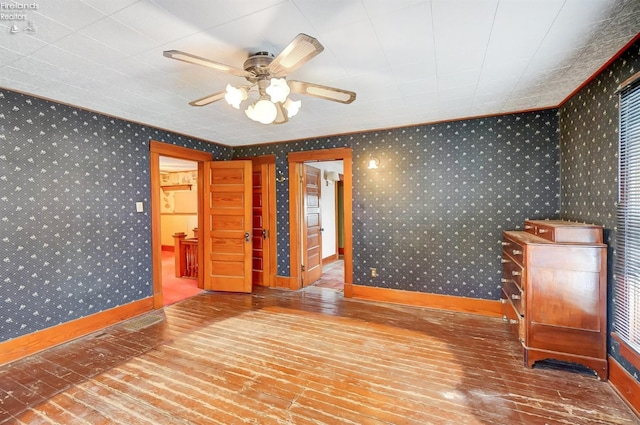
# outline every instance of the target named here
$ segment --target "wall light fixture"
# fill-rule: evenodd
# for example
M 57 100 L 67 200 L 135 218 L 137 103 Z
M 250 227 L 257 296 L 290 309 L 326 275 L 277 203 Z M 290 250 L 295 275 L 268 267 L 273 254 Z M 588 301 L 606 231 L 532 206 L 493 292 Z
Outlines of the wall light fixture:
M 380 160 L 376 157 L 374 156 L 370 156 L 368 163 L 368 169 L 378 169 L 380 164 Z
M 338 172 L 336 171 L 325 171 L 325 175 L 326 185 L 328 186 L 330 181 L 333 182 L 339 181 L 340 180 L 340 176 Z

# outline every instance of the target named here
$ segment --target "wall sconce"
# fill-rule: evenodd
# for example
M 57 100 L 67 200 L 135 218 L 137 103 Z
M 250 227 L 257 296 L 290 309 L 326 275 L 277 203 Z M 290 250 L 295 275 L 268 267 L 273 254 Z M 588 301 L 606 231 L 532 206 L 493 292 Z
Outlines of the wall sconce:
M 278 170 L 278 175 L 275 180 L 277 181 L 275 182 L 280 182 L 280 183 L 285 181 L 286 179 L 286 178 L 282 172 L 283 171 Z
M 368 163 L 368 169 L 377 169 L 379 168 L 380 160 L 376 157 L 374 156 L 370 156 Z
M 338 172 L 336 171 L 325 171 L 326 186 L 327 185 L 328 186 L 330 181 L 333 182 L 339 181 L 340 180 L 340 176 Z

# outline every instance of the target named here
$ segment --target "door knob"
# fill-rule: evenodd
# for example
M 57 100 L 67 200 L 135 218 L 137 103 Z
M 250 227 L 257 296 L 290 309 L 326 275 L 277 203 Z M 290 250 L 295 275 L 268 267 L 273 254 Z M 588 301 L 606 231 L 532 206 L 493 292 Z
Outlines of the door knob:
M 266 229 L 263 229 L 262 231 L 262 235 L 263 239 L 267 239 L 267 233 Z
M 245 240 L 247 243 L 250 242 L 250 234 L 249 232 L 245 232 L 244 236 Z

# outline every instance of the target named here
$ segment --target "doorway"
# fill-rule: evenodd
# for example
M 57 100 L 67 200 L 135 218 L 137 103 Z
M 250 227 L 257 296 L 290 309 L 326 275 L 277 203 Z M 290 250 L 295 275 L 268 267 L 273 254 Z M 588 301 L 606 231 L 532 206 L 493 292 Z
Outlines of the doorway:
M 161 230 L 160 161 L 161 157 L 166 157 L 191 161 L 197 164 L 197 218 L 199 233 L 199 239 L 204 239 L 206 229 L 204 225 L 205 215 L 204 195 L 206 186 L 211 190 L 211 182 L 205 179 L 205 171 L 208 167 L 212 167 L 213 154 L 151 140 L 149 145 L 150 149 L 151 230 L 152 236 L 152 271 L 154 308 L 158 309 L 163 307 L 164 303 L 162 269 L 162 234 Z M 269 155 L 250 159 L 255 170 L 260 170 L 261 179 L 260 190 L 263 228 L 260 229 L 263 251 L 261 258 L 265 263 L 259 285 L 268 286 L 276 286 L 276 246 L 275 181 L 275 156 Z M 203 243 L 198 243 L 197 248 L 197 265 L 204 265 L 205 251 Z M 205 273 L 198 273 L 197 280 L 197 288 L 210 289 L 205 284 Z M 249 184 L 246 199 L 251 200 L 251 184 Z M 252 178 L 248 177 L 246 181 L 251 182 Z M 211 195 L 206 198 L 211 200 Z M 257 232 L 255 225 L 253 230 Z M 259 236 L 255 234 L 254 239 Z M 251 259 L 252 255 L 246 257 Z
M 198 227 L 202 229 L 203 221 L 203 213 L 201 201 L 203 199 L 204 161 L 213 161 L 213 154 L 151 140 L 149 145 L 150 151 L 150 193 L 151 205 L 150 209 L 151 221 L 152 267 L 152 273 L 154 308 L 158 309 L 164 307 L 163 280 L 163 268 L 161 210 L 161 190 L 160 156 L 195 162 L 197 166 L 197 219 Z M 197 244 L 197 264 L 203 264 L 203 253 L 202 244 Z M 197 288 L 203 288 L 203 281 L 202 272 L 197 275 Z
M 198 162 L 164 156 L 160 156 L 160 202 L 162 258 L 162 282 L 163 304 L 166 306 L 200 293 L 203 289 L 198 287 L 197 277 L 198 273 L 197 253 L 198 237 Z
M 304 283 L 303 256 L 304 245 L 302 242 L 305 232 L 304 208 L 302 183 L 305 163 L 328 161 L 342 161 L 343 167 L 343 228 L 344 294 L 347 298 L 352 296 L 353 269 L 352 250 L 352 152 L 350 148 L 337 148 L 322 150 L 290 153 L 288 157 L 289 167 L 289 196 L 290 230 L 290 251 L 291 289 L 301 289 Z
M 302 187 L 303 211 L 302 242 L 303 287 L 326 288 L 341 292 L 344 288 L 344 247 L 342 227 L 343 221 L 343 199 L 341 187 L 344 178 L 343 160 L 336 161 L 321 161 L 305 162 Z M 319 184 L 318 188 L 313 184 L 316 180 Z

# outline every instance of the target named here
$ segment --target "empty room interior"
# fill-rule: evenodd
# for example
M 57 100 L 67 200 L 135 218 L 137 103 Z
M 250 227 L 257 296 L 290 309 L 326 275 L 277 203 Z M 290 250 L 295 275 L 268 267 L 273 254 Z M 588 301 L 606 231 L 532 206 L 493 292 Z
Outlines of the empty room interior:
M 0 5 L 0 424 L 640 424 L 640 121 L 640 3 L 636 0 L 260 0 L 76 0 L 29 2 L 7 0 Z

